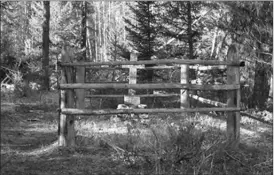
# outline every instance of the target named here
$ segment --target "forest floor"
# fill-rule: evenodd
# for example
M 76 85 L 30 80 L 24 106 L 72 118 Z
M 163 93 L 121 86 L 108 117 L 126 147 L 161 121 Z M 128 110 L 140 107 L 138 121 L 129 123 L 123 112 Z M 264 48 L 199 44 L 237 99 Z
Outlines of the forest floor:
M 256 121 L 243 118 L 241 125 L 241 141 L 238 149 L 232 150 L 225 146 L 225 120 L 221 117 L 217 118 L 203 114 L 181 118 L 180 115 L 170 114 L 152 115 L 148 124 L 131 124 L 115 116 L 87 117 L 77 117 L 76 126 L 77 135 L 76 140 L 77 146 L 73 148 L 58 148 L 57 138 L 58 114 L 56 110 L 58 106 L 57 94 L 52 92 L 42 96 L 22 99 L 10 100 L 1 95 L 1 175 L 61 175 L 116 174 L 230 174 L 273 174 L 273 127 Z M 191 151 L 197 153 L 191 157 L 187 156 Z M 186 128 L 179 131 L 177 127 Z

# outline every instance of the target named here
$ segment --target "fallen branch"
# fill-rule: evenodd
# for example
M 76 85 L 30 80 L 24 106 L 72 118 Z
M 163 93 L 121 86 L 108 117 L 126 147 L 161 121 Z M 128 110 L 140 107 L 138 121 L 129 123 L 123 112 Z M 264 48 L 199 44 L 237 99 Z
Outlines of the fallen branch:
M 242 167 L 243 166 L 246 167 L 246 165 L 242 163 L 239 159 L 235 158 L 226 151 L 225 150 L 226 155 L 232 159 L 240 163 Z
M 208 104 L 214 106 L 223 107 L 227 107 L 227 105 L 223 103 L 207 99 L 206 99 L 202 97 L 200 97 L 196 95 L 189 94 L 189 98 L 190 97 L 200 102 Z M 259 118 L 254 115 L 248 113 L 244 111 L 240 111 L 241 116 L 242 115 L 250 118 L 261 122 L 272 126 L 274 124 L 272 123 Z
M 241 111 L 240 114 L 250 118 L 261 122 L 272 126 L 273 124 L 273 123 L 266 121 L 257 117 L 256 116 L 243 111 Z
M 226 104 L 219 102 L 207 99 L 204 98 L 196 95 L 189 94 L 189 98 L 190 97 L 202 103 L 204 103 L 219 107 L 227 107 L 227 104 Z

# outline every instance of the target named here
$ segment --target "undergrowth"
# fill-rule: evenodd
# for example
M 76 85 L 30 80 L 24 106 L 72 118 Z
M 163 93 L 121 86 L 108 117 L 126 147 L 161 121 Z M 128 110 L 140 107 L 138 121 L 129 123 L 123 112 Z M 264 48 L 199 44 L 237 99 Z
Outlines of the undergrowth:
M 212 117 L 204 114 L 166 114 L 150 115 L 145 123 L 141 123 L 137 120 L 123 120 L 116 116 L 96 116 L 76 117 L 76 140 L 77 146 L 73 148 L 63 148 L 57 146 L 57 132 L 58 116 L 56 112 L 58 96 L 54 92 L 45 94 L 26 99 L 17 99 L 15 105 L 1 112 L 1 124 L 2 128 L 1 133 L 1 174 L 153 174 L 157 175 L 164 174 L 189 174 L 193 175 L 208 174 L 272 174 L 273 170 L 273 144 L 272 140 L 273 136 L 272 127 L 250 120 L 243 120 L 241 124 L 241 142 L 237 149 L 230 148 L 226 143 L 226 133 L 225 116 Z M 23 148 L 19 145 L 32 145 Z M 25 120 L 34 118 L 39 118 L 39 120 Z

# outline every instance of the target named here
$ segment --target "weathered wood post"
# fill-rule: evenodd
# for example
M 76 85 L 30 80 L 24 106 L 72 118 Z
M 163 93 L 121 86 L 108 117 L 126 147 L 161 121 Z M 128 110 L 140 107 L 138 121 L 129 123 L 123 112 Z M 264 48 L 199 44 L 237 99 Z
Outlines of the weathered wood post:
M 240 112 L 227 112 L 227 140 L 230 145 L 235 148 L 237 148 L 239 143 L 240 137 L 240 121 L 241 115 L 240 117 Z M 237 66 L 228 66 L 227 69 L 227 84 L 235 84 L 239 85 L 240 83 L 240 76 L 239 67 Z M 229 107 L 235 107 L 240 108 L 240 100 L 241 102 L 240 93 L 240 88 L 235 91 L 230 91 L 226 94 L 228 94 L 227 105 Z M 238 57 L 237 52 L 235 45 L 231 45 L 228 51 L 227 57 L 227 61 L 238 61 Z
M 128 97 L 126 94 L 124 97 L 124 103 L 126 104 L 135 106 L 135 107 L 139 105 L 140 103 L 140 97 L 134 97 L 133 95 L 137 94 L 136 93 L 136 91 L 132 89 L 129 89 L 128 92 Z M 136 84 L 137 82 L 137 68 L 141 66 L 138 65 L 127 65 L 122 67 L 126 67 L 129 68 L 129 84 Z M 130 61 L 137 61 L 137 54 L 134 52 L 132 52 L 130 56 Z
M 69 115 L 63 114 L 60 112 L 59 118 L 58 133 L 58 142 L 59 146 L 75 146 L 75 134 L 74 121 L 74 117 L 73 115 Z M 74 106 L 74 99 L 73 90 L 69 90 L 65 91 L 66 90 L 61 90 L 60 93 L 60 106 L 61 112 L 63 108 L 73 108 Z M 73 71 L 72 67 L 61 67 L 61 79 L 60 83 L 63 84 L 69 83 L 73 83 Z M 62 50 L 62 54 L 61 61 L 62 63 L 67 62 L 72 62 L 73 55 L 68 50 L 67 46 L 64 46 Z
M 180 95 L 181 109 L 189 108 L 189 93 L 188 89 L 181 89 L 180 91 Z M 188 84 L 189 82 L 189 65 L 185 64 L 187 65 L 180 65 L 181 76 L 179 77 L 181 78 L 180 83 L 183 84 Z
M 77 89 L 75 90 L 76 98 L 76 107 L 79 109 L 84 109 L 85 107 L 85 89 Z M 85 83 L 85 67 L 76 67 L 76 83 Z

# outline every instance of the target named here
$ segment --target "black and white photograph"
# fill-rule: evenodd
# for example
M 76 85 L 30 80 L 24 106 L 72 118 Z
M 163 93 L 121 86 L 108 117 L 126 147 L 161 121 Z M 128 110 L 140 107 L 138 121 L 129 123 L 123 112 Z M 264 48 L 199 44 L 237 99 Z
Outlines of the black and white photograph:
M 0 77 L 1 89 L 0 142 L 1 148 L 0 165 L 2 175 L 220 175 L 273 175 L 273 1 L 125 1 L 95 0 L 97 1 L 0 1 Z

